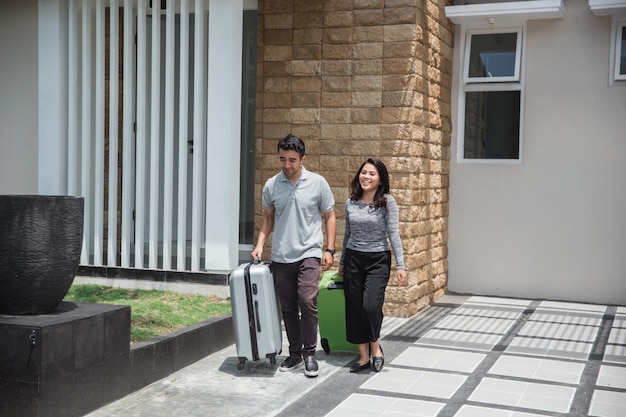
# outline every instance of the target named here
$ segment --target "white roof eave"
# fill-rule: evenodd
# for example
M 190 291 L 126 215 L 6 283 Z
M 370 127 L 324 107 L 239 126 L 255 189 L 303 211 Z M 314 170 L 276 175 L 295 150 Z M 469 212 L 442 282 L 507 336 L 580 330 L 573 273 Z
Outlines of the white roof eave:
M 566 7 L 563 0 L 533 0 L 529 1 L 499 2 L 494 3 L 472 4 L 448 6 L 445 7 L 445 14 L 454 24 L 468 24 L 485 23 L 488 19 L 499 23 L 513 21 L 523 21 L 545 19 L 559 19 L 564 17 L 566 12 Z M 602 0 L 606 2 L 611 0 Z
M 622 15 L 626 15 L 626 0 L 589 0 L 589 6 L 594 15 L 599 16 Z

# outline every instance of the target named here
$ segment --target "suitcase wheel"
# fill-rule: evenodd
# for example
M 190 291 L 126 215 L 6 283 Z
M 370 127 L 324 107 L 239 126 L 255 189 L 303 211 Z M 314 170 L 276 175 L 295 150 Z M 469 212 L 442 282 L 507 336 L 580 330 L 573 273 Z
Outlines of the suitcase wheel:
M 242 370 L 244 367 L 246 359 L 244 358 L 239 358 L 239 363 L 237 364 L 237 368 L 238 370 Z
M 330 350 L 329 343 L 328 344 L 328 339 L 324 338 L 323 337 L 320 341 L 321 345 L 323 349 L 326 354 L 329 354 Z
M 270 358 L 270 362 L 272 365 L 276 365 L 277 361 L 276 362 L 276 357 L 272 357 Z

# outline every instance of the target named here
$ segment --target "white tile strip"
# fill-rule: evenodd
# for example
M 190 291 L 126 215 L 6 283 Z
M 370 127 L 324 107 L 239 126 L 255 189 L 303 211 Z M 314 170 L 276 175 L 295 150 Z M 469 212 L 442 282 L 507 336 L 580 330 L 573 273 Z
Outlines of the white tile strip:
M 585 364 L 547 359 L 531 358 L 508 355 L 502 355 L 487 373 L 505 376 L 509 376 L 555 382 L 567 384 L 579 384 Z
M 564 413 L 569 411 L 576 389 L 573 387 L 567 387 L 536 383 L 530 383 L 500 379 L 488 378 L 484 378 L 468 399 L 479 402 L 517 407 Z
M 610 391 L 596 390 L 593 395 L 589 412 L 589 416 L 604 417 L 622 417 L 626 416 L 626 392 L 614 392 Z
M 407 399 L 361 394 L 352 394 L 327 415 L 327 417 L 342 417 L 355 415 L 368 417 L 372 416 L 389 417 L 395 416 L 418 417 L 435 417 L 443 407 L 443 403 L 430 402 L 418 400 Z

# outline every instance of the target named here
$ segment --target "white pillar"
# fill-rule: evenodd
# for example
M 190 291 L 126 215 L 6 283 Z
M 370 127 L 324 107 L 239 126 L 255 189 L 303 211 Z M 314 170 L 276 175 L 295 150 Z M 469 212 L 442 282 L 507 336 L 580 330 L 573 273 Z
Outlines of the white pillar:
M 237 266 L 238 260 L 239 211 L 241 112 L 241 66 L 243 15 L 243 0 L 214 0 L 209 3 L 209 22 L 208 97 L 206 207 L 206 270 L 232 270 Z
M 38 79 L 39 86 L 38 107 L 38 143 L 39 147 L 38 174 L 38 193 L 46 195 L 67 195 L 67 159 L 68 117 L 67 113 L 68 99 L 68 12 L 68 0 L 38 0 L 38 66 L 39 70 Z

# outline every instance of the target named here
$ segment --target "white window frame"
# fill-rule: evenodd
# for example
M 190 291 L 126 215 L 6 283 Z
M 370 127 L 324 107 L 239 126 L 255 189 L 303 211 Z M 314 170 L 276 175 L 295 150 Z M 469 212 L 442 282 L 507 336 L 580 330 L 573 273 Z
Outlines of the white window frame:
M 462 61 L 459 80 L 458 109 L 457 163 L 470 164 L 521 164 L 523 160 L 524 93 L 524 79 L 526 35 L 527 31 L 526 24 L 524 22 L 504 27 L 475 26 L 462 28 L 462 37 L 461 53 Z M 476 92 L 479 91 L 489 92 L 500 91 L 520 91 L 519 138 L 518 159 L 487 159 L 465 158 L 465 122 L 466 102 L 465 97 L 467 92 Z M 514 76 L 510 77 L 469 77 L 469 64 L 471 41 L 471 35 L 494 33 L 517 33 L 516 58 L 516 64 Z
M 511 82 L 519 82 L 521 63 L 522 28 L 510 29 L 500 28 L 502 29 L 471 29 L 466 31 L 465 38 L 465 45 L 463 71 L 464 78 L 463 80 L 465 84 L 474 83 L 488 83 Z M 469 72 L 471 53 L 471 38 L 475 35 L 486 35 L 500 34 L 516 33 L 517 37 L 514 74 L 511 76 L 489 77 L 470 77 Z
M 611 67 L 610 79 L 612 84 L 617 85 L 626 85 L 626 73 L 620 75 L 620 65 L 622 42 L 622 32 L 626 26 L 626 17 L 613 17 L 612 21 L 611 36 L 611 61 L 610 69 Z

